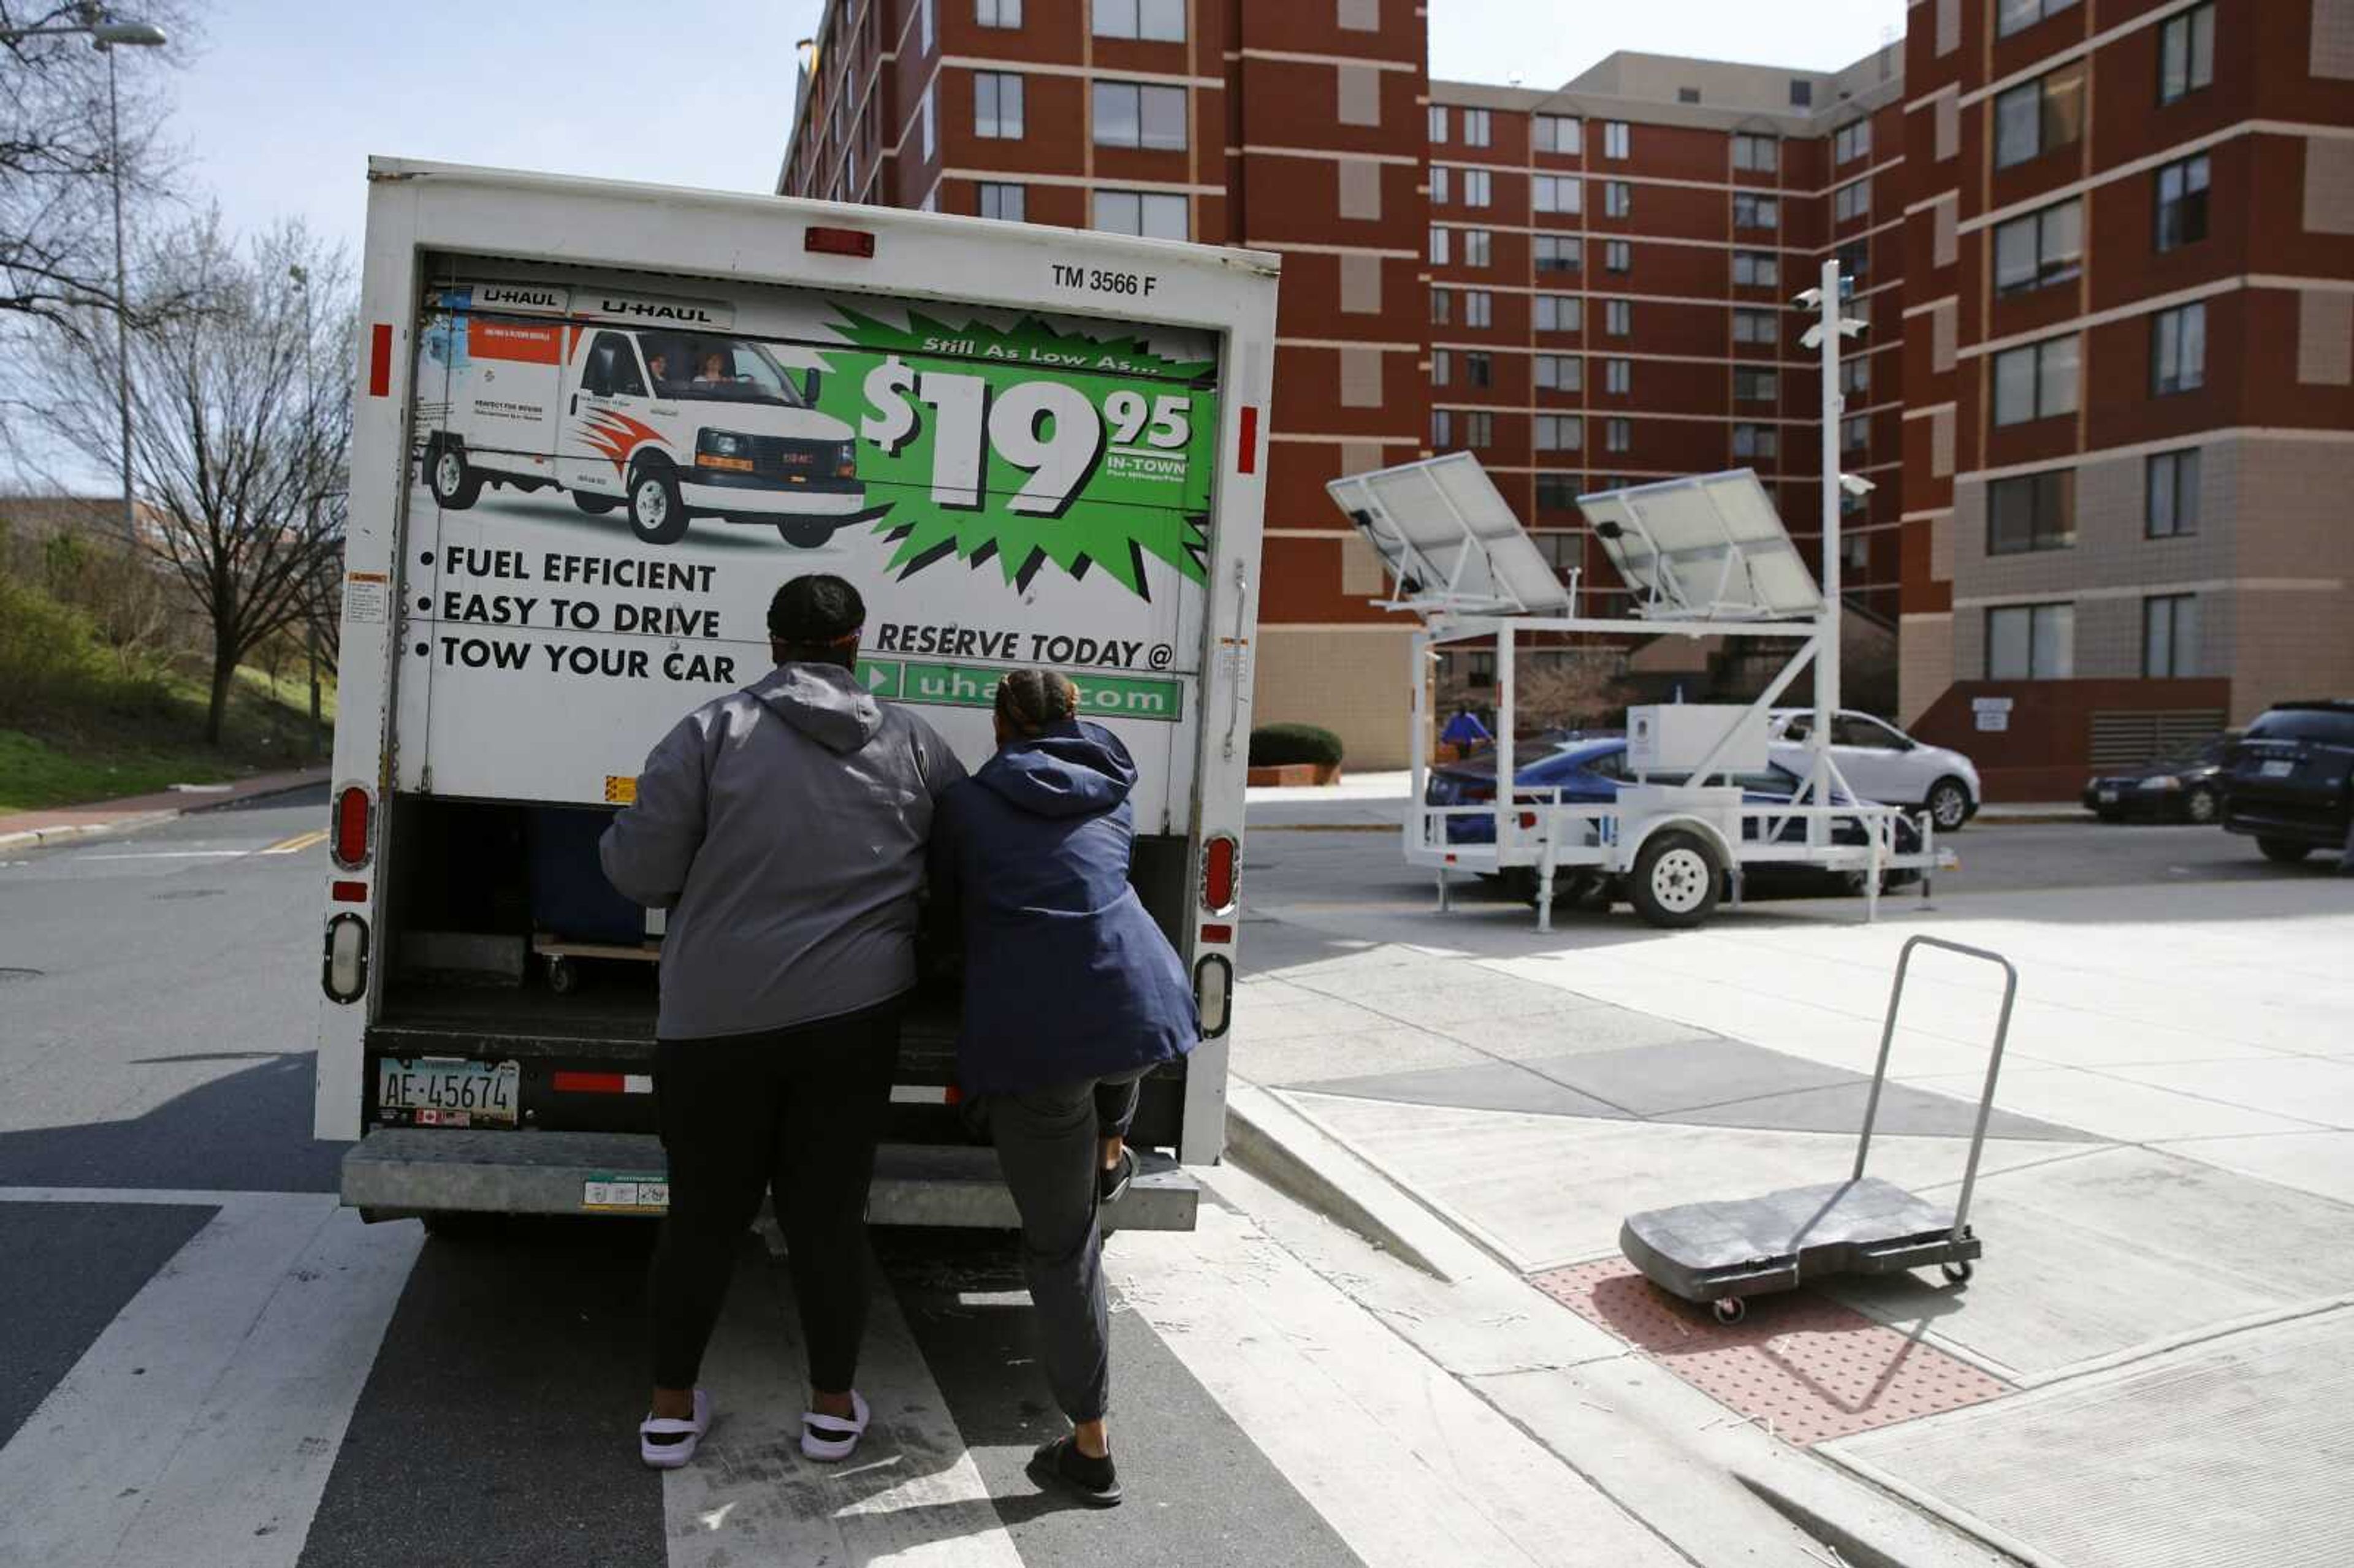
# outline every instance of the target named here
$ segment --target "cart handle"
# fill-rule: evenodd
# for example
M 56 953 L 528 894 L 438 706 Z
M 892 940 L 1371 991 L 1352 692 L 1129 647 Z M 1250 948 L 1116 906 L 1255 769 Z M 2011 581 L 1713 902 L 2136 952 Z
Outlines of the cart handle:
M 2007 959 L 1992 951 L 1924 934 L 1909 938 L 1901 949 L 1853 1170 L 1853 1178 L 1860 1181 L 1864 1173 L 1910 961 L 1916 948 L 1925 946 L 1994 963 L 2005 972 L 2004 991 L 1964 1176 L 1954 1215 L 1952 1238 L 1958 1242 L 1967 1233 L 1967 1218 L 1992 1108 L 1992 1099 L 2006 1044 L 2018 983 L 2017 970 Z

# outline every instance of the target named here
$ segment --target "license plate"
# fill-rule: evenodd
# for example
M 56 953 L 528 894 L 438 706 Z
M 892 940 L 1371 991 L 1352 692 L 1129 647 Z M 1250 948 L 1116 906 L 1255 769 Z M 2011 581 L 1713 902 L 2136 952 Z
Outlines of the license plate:
M 2113 788 L 2104 788 L 2097 792 L 2097 800 L 2104 804 L 2116 804 L 2120 798 L 2119 790 Z
M 463 1127 L 484 1124 L 514 1125 L 517 1119 L 520 1065 L 512 1060 L 493 1064 L 456 1058 L 384 1059 L 378 1065 L 378 1107 L 381 1111 L 408 1110 L 417 1124 Z
M 2289 777 L 2295 770 L 2295 761 L 2288 759 L 2264 760 L 2260 768 L 2260 777 L 2271 779 Z

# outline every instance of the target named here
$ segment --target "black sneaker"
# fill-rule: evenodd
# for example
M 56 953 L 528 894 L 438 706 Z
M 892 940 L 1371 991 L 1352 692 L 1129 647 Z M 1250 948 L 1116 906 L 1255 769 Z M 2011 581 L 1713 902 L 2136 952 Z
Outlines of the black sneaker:
M 1106 1508 L 1120 1505 L 1124 1497 L 1111 1457 L 1091 1458 L 1077 1451 L 1074 1436 L 1066 1436 L 1048 1442 L 1036 1450 L 1028 1467 L 1029 1474 L 1043 1486 L 1058 1487 L 1092 1507 Z
M 1098 1186 L 1099 1202 L 1106 1203 L 1117 1202 L 1125 1195 L 1138 1169 L 1138 1157 L 1132 1149 L 1123 1147 L 1119 1164 L 1109 1169 L 1098 1168 Z

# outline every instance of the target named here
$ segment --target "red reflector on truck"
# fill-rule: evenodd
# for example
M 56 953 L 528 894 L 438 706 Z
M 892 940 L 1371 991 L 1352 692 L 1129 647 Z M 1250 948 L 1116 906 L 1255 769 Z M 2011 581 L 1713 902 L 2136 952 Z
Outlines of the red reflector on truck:
M 652 1092 L 652 1075 L 560 1070 L 551 1075 L 552 1087 L 558 1092 L 568 1093 L 639 1094 Z
M 1245 405 L 1240 410 L 1238 471 L 1245 474 L 1254 473 L 1256 470 L 1256 453 L 1257 442 L 1258 411 L 1256 406 Z
M 392 329 L 388 323 L 376 323 L 372 326 L 369 379 L 369 396 L 381 398 L 388 395 L 392 353 Z
M 1232 908 L 1235 903 L 1238 842 L 1231 834 L 1216 834 L 1208 839 L 1204 847 L 1202 880 L 1202 905 L 1207 914 L 1221 914 Z
M 330 843 L 332 858 L 344 870 L 359 870 L 369 859 L 372 802 L 365 787 L 354 784 L 342 789 L 335 799 Z
M 832 227 L 812 226 L 805 230 L 805 249 L 813 252 L 865 258 L 873 258 L 875 250 L 875 237 L 872 232 Z
M 334 901 L 356 904 L 366 903 L 367 899 L 367 886 L 363 881 L 336 881 L 331 885 L 331 895 Z
M 1234 927 L 1225 924 L 1204 924 L 1199 929 L 1199 940 L 1204 944 L 1225 945 L 1232 943 L 1234 937 Z

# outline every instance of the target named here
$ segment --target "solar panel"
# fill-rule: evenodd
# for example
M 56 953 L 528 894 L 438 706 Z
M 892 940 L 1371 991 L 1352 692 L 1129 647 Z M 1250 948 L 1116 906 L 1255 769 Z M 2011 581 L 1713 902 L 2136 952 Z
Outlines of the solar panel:
M 1329 481 L 1327 490 L 1381 557 L 1396 585 L 1393 603 L 1427 612 L 1565 615 L 1571 613 L 1572 592 L 1537 547 L 1474 455 L 1459 452 Z
M 1647 618 L 1781 619 L 1814 616 L 1824 604 L 1819 588 L 1753 471 L 1745 469 L 1594 493 L 1578 497 L 1579 505 L 1614 565 L 1635 593 L 1639 613 Z

